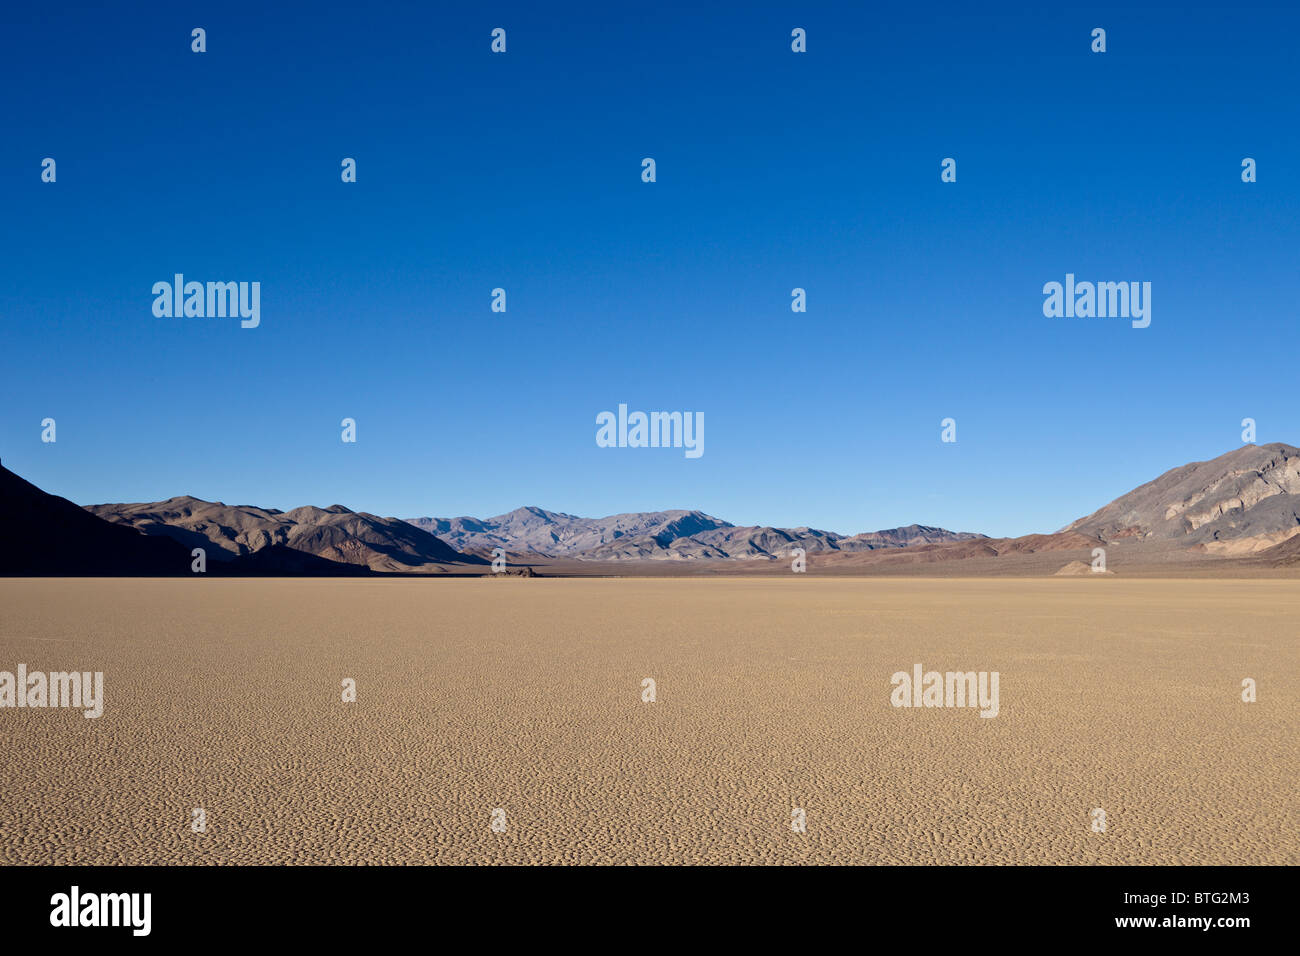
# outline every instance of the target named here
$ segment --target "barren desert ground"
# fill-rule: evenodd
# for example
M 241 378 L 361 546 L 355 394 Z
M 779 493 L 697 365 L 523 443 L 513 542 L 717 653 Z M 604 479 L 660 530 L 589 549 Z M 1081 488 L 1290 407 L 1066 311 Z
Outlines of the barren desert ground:
M 967 579 L 818 579 L 812 574 L 781 579 L 242 580 L 0 579 L 0 670 L 103 671 L 105 714 L 96 720 L 69 709 L 0 709 L 0 859 L 7 863 L 973 863 L 1300 863 L 1296 774 L 1300 761 L 1300 582 L 1277 580 Z M 999 711 L 892 707 L 890 675 L 921 663 L 927 671 L 999 671 Z M 1258 681 L 1258 702 L 1241 701 L 1245 677 Z M 342 679 L 356 679 L 357 702 L 341 701 Z M 806 834 L 791 830 L 792 808 L 806 811 Z M 206 833 L 191 832 L 193 808 L 206 811 Z M 1093 808 L 1105 809 L 1105 833 L 1090 830 Z M 645 677 L 655 679 L 656 701 L 642 702 Z

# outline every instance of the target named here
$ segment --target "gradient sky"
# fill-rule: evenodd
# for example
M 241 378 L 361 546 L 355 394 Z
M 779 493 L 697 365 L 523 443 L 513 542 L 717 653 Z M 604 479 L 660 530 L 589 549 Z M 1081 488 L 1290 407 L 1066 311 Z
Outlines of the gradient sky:
M 0 68 L 7 93 L 1 154 L 0 459 L 24 478 L 80 503 L 157 500 L 180 494 L 280 508 L 337 503 L 385 515 L 495 515 L 526 503 L 582 515 L 693 507 L 740 524 L 804 525 L 850 533 L 916 522 L 1001 535 L 1053 530 L 1171 467 L 1239 446 L 1243 416 L 1258 420 L 1258 441 L 1300 442 L 1295 416 L 1300 162 L 1298 14 L 1285 6 L 1028 6 L 997 14 L 971 7 L 784 4 L 307 4 L 224 3 L 85 7 L 6 4 L 0 16 Z M 1152 282 L 1152 326 L 1136 331 L 1123 319 L 1045 319 L 1041 286 L 1070 272 L 1082 279 Z M 154 318 L 150 286 L 179 272 L 189 279 L 261 281 L 261 327 L 247 331 L 230 319 Z M 595 416 L 618 406 L 705 413 L 705 451 L 597 448 Z M 940 183 L 940 160 L 957 158 L 958 183 Z M 958 443 L 940 443 L 940 419 L 957 419 Z M 341 158 L 357 158 L 358 183 L 340 182 Z M 490 53 L 490 30 L 507 29 L 508 53 Z M 357 444 L 340 442 L 341 418 L 358 420 Z M 791 28 L 807 29 L 808 53 L 790 52 Z M 194 26 L 207 29 L 208 53 L 189 52 Z M 1108 53 L 1090 53 L 1090 31 L 1107 29 Z M 790 312 L 794 286 L 808 290 L 808 313 Z M 39 441 L 44 417 L 58 420 L 58 443 Z M 495 286 L 508 290 L 508 313 L 489 311 Z M 1245 156 L 1258 160 L 1258 183 L 1240 182 Z M 644 156 L 657 159 L 658 182 L 640 182 Z M 39 181 L 45 156 L 57 159 L 58 182 Z

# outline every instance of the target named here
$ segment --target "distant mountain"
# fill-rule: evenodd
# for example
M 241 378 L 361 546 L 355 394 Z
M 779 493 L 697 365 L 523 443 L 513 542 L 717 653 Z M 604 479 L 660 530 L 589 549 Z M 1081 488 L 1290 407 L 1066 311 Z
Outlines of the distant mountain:
M 4 543 L 0 550 L 0 575 L 26 575 L 167 576 L 189 574 L 192 560 L 189 550 L 175 541 L 148 537 L 133 529 L 104 521 L 64 498 L 49 494 L 0 466 L 0 534 Z
M 917 525 L 849 536 L 805 527 L 786 529 L 764 526 L 740 527 L 698 511 L 677 510 L 618 514 L 603 518 L 584 518 L 534 507 L 526 507 L 491 518 L 409 518 L 410 524 L 436 535 L 459 551 L 486 554 L 499 547 L 510 553 L 599 561 L 640 560 L 769 559 L 787 557 L 793 547 L 809 551 L 862 551 L 979 539 L 984 536 Z
M 208 550 L 208 562 L 228 561 L 271 548 L 279 547 L 334 562 L 386 572 L 439 571 L 444 564 L 486 564 L 482 558 L 462 555 L 435 536 L 394 518 L 385 518 L 335 505 L 323 509 L 307 505 L 285 512 L 251 506 L 235 506 L 184 496 L 153 503 L 87 505 L 86 512 L 110 522 L 135 529 L 145 535 L 173 539 L 188 549 L 201 546 Z M 241 564 L 251 573 L 260 568 L 267 571 L 286 568 L 286 556 L 277 550 L 261 560 Z M 300 564 L 301 573 L 325 572 L 326 565 Z
M 1044 554 L 1054 552 L 1078 551 L 1094 548 L 1102 543 L 1099 539 L 1074 532 L 1059 532 L 1054 534 L 1031 534 L 1014 538 L 982 538 L 959 541 L 925 543 L 897 548 L 885 548 L 868 551 L 844 552 L 822 556 L 823 566 L 846 570 L 933 564 L 975 558 L 995 558 Z
M 1107 542 L 1127 539 L 1150 540 L 1173 540 L 1217 555 L 1238 556 L 1271 548 L 1300 533 L 1300 449 L 1283 443 L 1246 445 L 1207 461 L 1195 462 L 1175 468 L 1107 504 L 1099 510 L 1070 524 L 1063 531 L 1093 535 Z
M 617 541 L 645 537 L 668 540 L 728 525 L 697 511 L 674 511 L 620 514 L 600 519 L 589 519 L 533 507 L 522 507 L 506 514 L 483 520 L 472 518 L 424 518 L 408 519 L 410 524 L 436 535 L 458 550 L 484 554 L 499 546 L 511 552 L 555 556 L 572 557 Z

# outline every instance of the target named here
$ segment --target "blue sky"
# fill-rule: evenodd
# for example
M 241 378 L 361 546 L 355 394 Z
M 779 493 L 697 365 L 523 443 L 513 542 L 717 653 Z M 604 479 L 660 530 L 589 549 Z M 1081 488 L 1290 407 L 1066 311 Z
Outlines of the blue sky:
M 527 503 L 583 515 L 693 507 L 741 524 L 807 525 L 849 533 L 916 522 L 999 535 L 1053 530 L 1171 467 L 1239 446 L 1242 417 L 1257 419 L 1260 441 L 1300 442 L 1294 383 L 1300 171 L 1295 12 L 1282 6 L 1004 8 L 796 4 L 472 5 L 449 11 L 427 4 L 164 4 L 118 8 L 6 6 L 0 17 L 0 68 L 9 94 L 1 156 L 0 459 L 15 472 L 78 503 L 153 500 L 180 494 L 281 508 L 338 503 L 386 515 L 492 515 Z M 180 271 L 189 279 L 261 281 L 261 327 L 243 330 L 236 319 L 155 318 L 151 285 Z M 1044 318 L 1042 286 L 1070 272 L 1082 279 L 1152 282 L 1152 321 Z M 706 451 L 597 448 L 595 416 L 618 407 L 703 412 Z M 790 312 L 791 288 L 807 289 L 808 313 Z M 340 182 L 341 158 L 357 159 L 358 182 Z M 489 52 L 492 28 L 507 29 L 507 53 Z M 807 29 L 808 53 L 790 52 L 792 28 Z M 942 158 L 957 159 L 957 183 L 940 183 Z M 492 288 L 507 289 L 508 312 L 490 312 Z M 1240 182 L 1245 156 L 1258 160 L 1258 183 Z M 42 418 L 57 419 L 57 443 L 40 442 Z M 940 442 L 942 418 L 957 419 L 957 443 Z M 190 29 L 202 26 L 209 51 L 191 53 Z M 357 420 L 357 443 L 339 440 L 343 417 Z M 1107 29 L 1107 53 L 1089 51 L 1096 26 Z M 39 180 L 45 156 L 57 160 L 57 183 Z M 645 156 L 657 160 L 657 183 L 640 181 Z

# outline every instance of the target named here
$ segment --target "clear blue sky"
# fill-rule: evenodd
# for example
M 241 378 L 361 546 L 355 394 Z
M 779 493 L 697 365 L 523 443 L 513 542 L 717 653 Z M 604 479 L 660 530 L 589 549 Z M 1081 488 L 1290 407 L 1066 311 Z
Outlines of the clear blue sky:
M 386 515 L 492 515 L 526 503 L 584 515 L 682 507 L 737 521 L 857 532 L 917 522 L 998 535 L 1053 530 L 1170 467 L 1239 446 L 1242 417 L 1259 421 L 1259 441 L 1300 442 L 1295 415 L 1300 165 L 1298 14 L 1284 6 L 1003 8 L 846 4 L 301 4 L 6 5 L 0 16 L 0 70 L 7 93 L 1 154 L 0 459 L 23 477 L 80 503 L 153 500 L 179 494 L 283 508 L 337 503 Z M 154 318 L 151 286 L 179 271 L 189 279 L 261 281 L 261 327 L 244 331 L 236 319 Z M 618 406 L 705 413 L 705 455 L 690 461 L 678 450 L 597 448 L 595 416 Z M 1151 281 L 1153 322 L 1044 318 L 1042 285 L 1070 272 L 1082 279 Z M 957 419 L 958 443 L 940 443 L 940 419 Z M 958 183 L 940 183 L 942 158 L 958 159 Z M 358 183 L 340 182 L 341 158 L 357 158 Z M 790 52 L 791 28 L 807 29 L 808 53 Z M 357 419 L 358 443 L 340 442 L 341 418 Z M 208 53 L 191 53 L 190 29 L 206 28 Z M 490 53 L 490 31 L 507 29 L 507 54 Z M 40 443 L 40 421 L 57 419 L 57 444 Z M 508 313 L 490 312 L 490 291 L 507 289 Z M 1095 26 L 1108 30 L 1106 54 L 1089 52 Z M 794 286 L 808 292 L 806 315 L 789 310 Z M 1242 184 L 1239 164 L 1257 159 L 1258 183 Z M 57 183 L 39 181 L 45 156 L 57 159 Z M 658 182 L 640 182 L 645 156 L 657 159 Z

